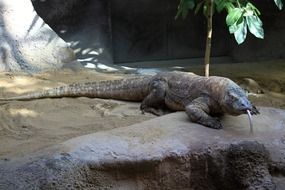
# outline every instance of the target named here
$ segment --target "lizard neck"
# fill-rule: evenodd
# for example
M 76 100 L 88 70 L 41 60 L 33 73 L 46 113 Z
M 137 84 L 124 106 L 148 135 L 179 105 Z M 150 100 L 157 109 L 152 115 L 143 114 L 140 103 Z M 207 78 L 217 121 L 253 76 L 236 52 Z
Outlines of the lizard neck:
M 208 77 L 206 80 L 206 87 L 208 91 L 209 95 L 214 100 L 218 102 L 222 102 L 226 92 L 226 88 L 227 88 L 230 82 L 229 79 L 221 77 L 211 76 L 213 77 Z

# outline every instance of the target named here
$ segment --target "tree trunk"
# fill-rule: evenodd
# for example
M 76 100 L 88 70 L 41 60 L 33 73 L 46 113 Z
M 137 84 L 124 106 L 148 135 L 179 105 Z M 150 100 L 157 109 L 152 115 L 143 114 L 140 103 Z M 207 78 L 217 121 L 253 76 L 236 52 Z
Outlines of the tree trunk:
M 75 57 L 73 52 L 63 40 L 57 36 L 57 35 L 37 14 L 34 9 L 30 0 L 0 0 L 0 42 L 0 71 L 18 71 L 35 72 L 50 69 L 59 68 L 66 63 L 74 61 Z
M 210 62 L 211 50 L 212 32 L 212 26 L 213 8 L 214 0 L 208 0 L 207 3 L 208 3 L 207 8 L 207 33 L 206 46 L 204 62 L 205 64 L 205 76 L 208 77 L 209 77 Z

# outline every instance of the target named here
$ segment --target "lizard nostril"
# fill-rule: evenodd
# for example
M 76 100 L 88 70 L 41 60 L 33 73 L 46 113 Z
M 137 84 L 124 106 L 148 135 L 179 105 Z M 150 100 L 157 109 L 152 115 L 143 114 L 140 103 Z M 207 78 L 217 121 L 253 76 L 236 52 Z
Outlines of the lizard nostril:
M 241 107 L 243 111 L 249 110 L 253 110 L 252 109 L 250 105 L 245 103 L 241 103 Z

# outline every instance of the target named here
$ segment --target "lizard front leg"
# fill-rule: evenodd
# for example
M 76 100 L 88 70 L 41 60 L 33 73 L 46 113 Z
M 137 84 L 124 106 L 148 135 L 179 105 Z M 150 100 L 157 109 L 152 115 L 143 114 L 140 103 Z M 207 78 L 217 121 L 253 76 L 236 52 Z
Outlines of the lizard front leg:
M 152 81 L 150 84 L 150 93 L 145 98 L 142 102 L 140 108 L 142 111 L 142 113 L 147 112 L 151 113 L 158 116 L 163 115 L 163 112 L 161 108 L 164 108 L 165 106 L 165 98 L 167 82 L 165 80 L 161 79 L 159 79 Z
M 209 115 L 210 111 L 209 103 L 212 101 L 207 97 L 200 97 L 196 99 L 195 99 L 185 107 L 185 109 L 186 113 L 192 122 L 198 123 L 210 128 L 217 129 L 221 129 L 222 127 L 222 125 L 218 118 L 213 117 Z

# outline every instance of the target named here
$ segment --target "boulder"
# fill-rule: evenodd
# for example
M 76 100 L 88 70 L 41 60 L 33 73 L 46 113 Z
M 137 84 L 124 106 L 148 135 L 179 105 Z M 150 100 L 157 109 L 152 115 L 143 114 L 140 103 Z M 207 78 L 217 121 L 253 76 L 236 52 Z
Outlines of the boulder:
M 92 134 L 74 138 L 56 146 L 18 160 L 0 161 L 0 189 L 127 189 L 190 189 L 213 190 L 217 189 L 232 190 L 244 189 L 248 190 L 255 189 L 283 189 L 285 178 L 285 111 L 272 108 L 261 108 L 261 114 L 253 118 L 254 134 L 250 133 L 247 116 L 243 115 L 238 117 L 226 116 L 221 120 L 225 128 L 221 130 L 210 129 L 190 122 L 185 113 L 181 112 L 170 114 L 130 126 Z
M 0 37 L 1 41 L 0 48 L 0 71 L 23 71 L 32 72 L 54 69 L 62 67 L 64 64 L 72 62 L 75 60 L 75 55 L 66 42 L 59 37 L 57 35 L 36 13 L 30 0 L 0 0 L 0 8 L 1 12 L 0 23 Z

